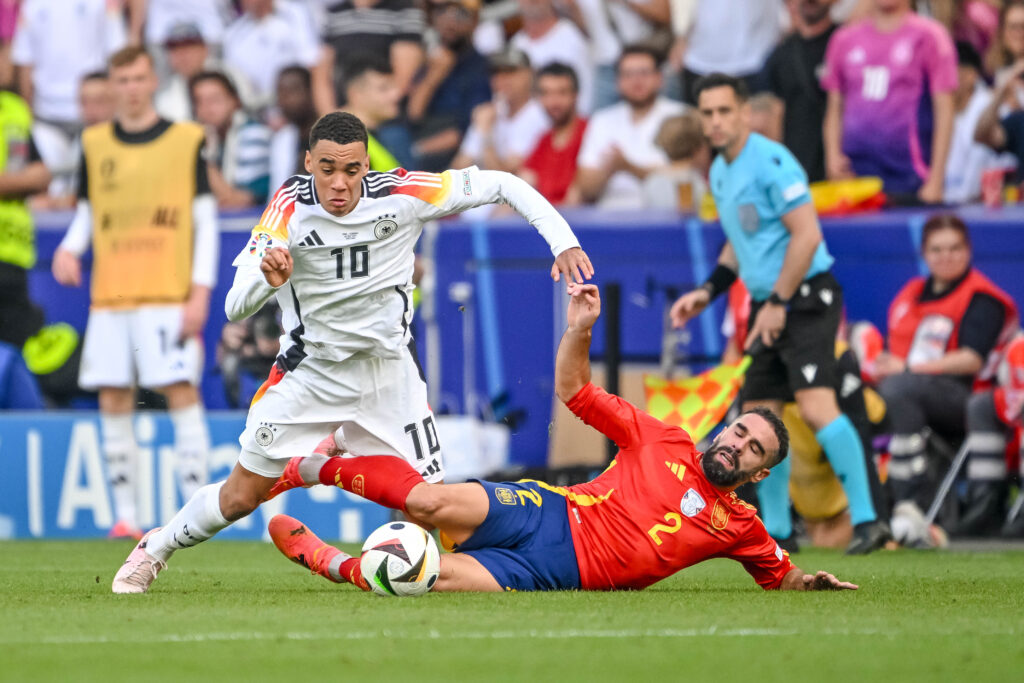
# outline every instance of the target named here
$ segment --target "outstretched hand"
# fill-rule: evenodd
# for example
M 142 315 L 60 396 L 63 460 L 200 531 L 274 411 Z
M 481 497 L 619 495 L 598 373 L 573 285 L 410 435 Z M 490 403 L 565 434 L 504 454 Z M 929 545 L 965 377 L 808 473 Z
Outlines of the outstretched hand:
M 571 298 L 567 309 L 567 320 L 569 329 L 586 330 L 591 329 L 600 315 L 601 305 L 599 291 L 597 285 L 586 285 L 569 282 L 567 286 L 567 290 Z
M 702 287 L 691 291 L 677 299 L 672 306 L 670 310 L 670 318 L 673 327 L 678 329 L 684 327 L 690 319 L 694 318 L 707 307 L 711 300 L 710 294 L 707 289 Z
M 858 586 L 848 582 L 841 581 L 832 574 L 824 571 L 818 571 L 815 575 L 803 574 L 802 581 L 806 590 L 857 590 Z
M 565 275 L 567 287 L 573 282 L 582 285 L 585 279 L 589 280 L 593 277 L 594 269 L 587 254 L 578 246 L 562 251 L 557 257 L 551 269 L 551 277 L 556 282 L 560 281 L 562 274 Z
M 261 262 L 260 268 L 265 278 L 269 285 L 275 288 L 280 287 L 288 281 L 292 273 L 293 267 L 293 261 L 288 250 L 280 247 L 276 247 L 269 250 L 264 256 Z

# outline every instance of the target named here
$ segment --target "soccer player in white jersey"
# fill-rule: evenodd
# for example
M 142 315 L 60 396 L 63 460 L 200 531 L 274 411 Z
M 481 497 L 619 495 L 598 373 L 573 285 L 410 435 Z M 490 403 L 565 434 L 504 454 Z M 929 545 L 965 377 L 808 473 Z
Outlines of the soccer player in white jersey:
M 285 328 L 281 353 L 250 408 L 238 462 L 227 480 L 201 488 L 164 528 L 151 531 L 138 544 L 113 579 L 114 593 L 144 593 L 175 551 L 198 544 L 256 509 L 267 497 L 292 455 L 309 453 L 326 434 L 335 433 L 335 445 L 357 455 L 392 455 L 404 458 L 430 483 L 444 479 L 441 452 L 410 332 L 414 248 L 424 222 L 488 203 L 507 203 L 533 225 L 550 246 L 555 258 L 551 278 L 582 283 L 593 276 L 593 267 L 566 222 L 542 196 L 522 180 L 508 173 L 470 168 L 441 173 L 369 172 L 366 126 L 350 113 L 336 112 L 323 116 L 312 128 L 305 166 L 310 175 L 293 177 L 276 193 L 235 262 L 236 276 L 225 305 L 230 320 L 247 318 L 275 294 L 282 309 Z

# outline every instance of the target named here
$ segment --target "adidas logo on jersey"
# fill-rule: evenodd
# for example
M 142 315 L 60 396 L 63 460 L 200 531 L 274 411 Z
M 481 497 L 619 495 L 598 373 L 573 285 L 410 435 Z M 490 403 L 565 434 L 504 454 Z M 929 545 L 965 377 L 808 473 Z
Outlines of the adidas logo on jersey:
M 678 463 L 673 463 L 669 461 L 665 461 L 665 464 L 673 474 L 677 476 L 680 481 L 682 481 L 686 470 L 686 466 Z
M 318 234 L 314 229 L 301 243 L 300 241 L 300 246 L 324 246 L 324 243 Z

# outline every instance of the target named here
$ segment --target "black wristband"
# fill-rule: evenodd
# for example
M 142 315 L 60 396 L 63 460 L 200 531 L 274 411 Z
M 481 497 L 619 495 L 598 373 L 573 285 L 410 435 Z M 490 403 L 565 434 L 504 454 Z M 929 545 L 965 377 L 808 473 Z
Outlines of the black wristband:
M 726 266 L 718 263 L 715 268 L 706 281 L 703 283 L 702 288 L 706 289 L 709 293 L 711 300 L 714 300 L 720 294 L 729 289 L 738 277 L 736 272 Z
M 771 304 L 784 307 L 788 306 L 789 300 L 783 300 L 779 294 L 773 291 L 766 300 L 766 302 Z

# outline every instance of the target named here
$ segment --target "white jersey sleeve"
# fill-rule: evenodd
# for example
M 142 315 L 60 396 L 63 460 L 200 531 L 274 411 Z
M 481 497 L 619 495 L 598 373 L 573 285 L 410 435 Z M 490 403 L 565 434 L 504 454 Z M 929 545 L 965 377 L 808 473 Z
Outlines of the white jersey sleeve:
M 260 309 L 279 289 L 268 284 L 260 268 L 261 262 L 267 251 L 275 247 L 290 249 L 290 239 L 289 223 L 294 210 L 295 200 L 298 193 L 309 186 L 302 176 L 295 176 L 284 183 L 271 200 L 251 234 L 250 240 L 235 258 L 232 264 L 236 269 L 234 280 L 225 300 L 225 313 L 230 320 L 237 321 L 248 317 Z
M 392 189 L 392 193 L 410 196 L 416 200 L 414 210 L 417 218 L 422 221 L 437 219 L 483 205 L 501 203 L 507 204 L 528 221 L 547 242 L 555 256 L 570 248 L 579 247 L 579 243 L 566 221 L 544 197 L 526 182 L 512 174 L 500 171 L 481 170 L 474 166 L 460 170 L 449 170 L 439 174 L 420 172 L 406 173 L 407 180 Z

